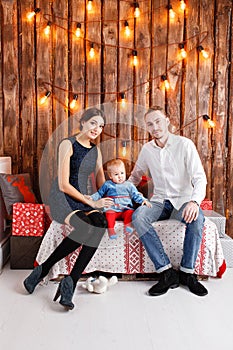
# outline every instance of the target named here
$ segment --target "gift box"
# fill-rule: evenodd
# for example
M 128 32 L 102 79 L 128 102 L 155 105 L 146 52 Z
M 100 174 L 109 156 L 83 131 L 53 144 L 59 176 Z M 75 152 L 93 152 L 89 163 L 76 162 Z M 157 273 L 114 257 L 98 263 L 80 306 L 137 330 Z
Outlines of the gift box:
M 212 207 L 212 201 L 208 200 L 209 199 L 205 199 L 201 202 L 200 206 L 202 210 L 210 210 L 214 209 Z
M 228 268 L 232 268 L 233 266 L 233 239 L 229 236 L 225 234 L 224 235 L 220 240 L 222 246 L 224 257 L 226 261 L 226 265 Z
M 10 241 L 10 252 L 11 250 L 10 258 L 10 268 L 13 269 L 33 269 L 34 267 L 34 262 L 41 243 L 43 237 L 23 236 L 11 236 Z
M 12 236 L 43 236 L 45 228 L 45 209 L 43 204 L 21 203 L 14 203 L 13 206 L 12 230 Z
M 204 216 L 209 218 L 210 220 L 216 224 L 218 230 L 219 236 L 220 238 L 224 237 L 225 233 L 226 221 L 226 217 L 212 210 L 203 210 Z

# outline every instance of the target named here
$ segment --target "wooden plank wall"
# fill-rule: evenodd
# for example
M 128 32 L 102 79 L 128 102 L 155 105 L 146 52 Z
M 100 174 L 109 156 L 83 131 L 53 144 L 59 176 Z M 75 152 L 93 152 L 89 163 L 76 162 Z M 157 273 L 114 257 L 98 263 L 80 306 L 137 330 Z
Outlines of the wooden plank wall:
M 197 146 L 208 178 L 207 197 L 213 201 L 214 209 L 227 216 L 227 233 L 233 237 L 233 187 L 232 183 L 233 167 L 232 89 L 233 73 L 231 61 L 232 57 L 232 0 L 217 1 L 211 0 L 189 0 L 185 11 L 180 10 L 180 0 L 139 0 L 140 18 L 134 18 L 134 0 L 92 0 L 93 10 L 88 12 L 85 0 L 24 0 L 0 0 L 0 155 L 11 155 L 13 164 L 13 173 L 30 172 L 35 191 L 39 197 L 47 193 L 50 182 L 56 173 L 56 148 L 60 139 L 78 131 L 80 114 L 86 107 L 102 105 L 107 117 L 105 131 L 100 140 L 104 163 L 115 156 L 122 157 L 125 161 L 129 173 L 142 145 L 148 138 L 143 122 L 143 114 L 148 107 L 159 105 L 165 109 L 170 117 L 172 131 L 191 138 Z M 201 116 L 206 114 L 217 123 L 215 129 L 208 129 Z M 179 43 L 184 44 L 188 54 L 186 60 L 179 60 Z M 204 60 L 197 48 L 200 44 L 209 52 L 209 58 Z M 41 9 L 30 22 L 27 18 L 27 13 L 36 8 Z M 165 74 L 170 82 L 170 90 L 165 89 L 161 78 Z M 132 51 L 137 50 L 138 64 L 135 68 L 132 63 Z M 40 99 L 49 91 L 50 95 L 44 104 L 40 105 Z M 121 93 L 125 93 L 127 101 L 126 106 L 121 105 Z M 129 23 L 130 33 L 129 38 L 125 34 L 125 21 Z M 168 9 L 171 5 L 175 13 L 175 18 L 171 20 Z M 76 94 L 78 103 L 72 110 L 70 104 Z M 77 37 L 75 33 L 78 23 L 81 24 L 81 36 Z M 94 58 L 90 59 L 89 50 L 93 44 L 95 52 Z M 45 35 L 44 29 L 50 21 L 50 34 Z M 126 146 L 126 154 L 123 153 L 123 140 Z M 39 181 L 39 174 L 43 174 L 43 181 Z

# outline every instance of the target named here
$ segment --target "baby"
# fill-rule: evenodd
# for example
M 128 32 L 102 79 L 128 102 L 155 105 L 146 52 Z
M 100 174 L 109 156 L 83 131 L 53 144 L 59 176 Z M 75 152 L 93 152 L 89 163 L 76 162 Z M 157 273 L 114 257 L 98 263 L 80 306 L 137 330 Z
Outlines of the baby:
M 124 229 L 125 233 L 131 233 L 134 229 L 130 226 L 132 219 L 132 215 L 134 210 L 132 200 L 139 204 L 144 205 L 151 207 L 151 203 L 139 193 L 135 186 L 130 182 L 126 180 L 126 173 L 125 166 L 123 161 L 119 159 L 115 159 L 107 162 L 107 169 L 108 175 L 110 179 L 105 182 L 98 191 L 91 196 L 92 200 L 97 200 L 103 197 L 111 197 L 114 201 L 114 205 L 108 208 L 104 209 L 106 217 L 108 224 L 108 229 L 109 237 L 112 239 L 118 238 L 114 228 L 116 219 L 121 219 L 124 223 Z

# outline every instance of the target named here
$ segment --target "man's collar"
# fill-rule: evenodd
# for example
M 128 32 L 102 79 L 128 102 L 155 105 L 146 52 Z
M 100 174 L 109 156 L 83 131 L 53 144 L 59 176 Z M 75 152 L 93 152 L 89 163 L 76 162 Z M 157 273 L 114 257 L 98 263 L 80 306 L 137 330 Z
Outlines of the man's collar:
M 168 138 L 166 143 L 164 147 L 164 148 L 174 144 L 175 140 L 175 135 L 169 132 L 168 133 Z M 161 147 L 159 147 L 156 143 L 154 139 L 152 141 L 153 146 L 161 149 Z

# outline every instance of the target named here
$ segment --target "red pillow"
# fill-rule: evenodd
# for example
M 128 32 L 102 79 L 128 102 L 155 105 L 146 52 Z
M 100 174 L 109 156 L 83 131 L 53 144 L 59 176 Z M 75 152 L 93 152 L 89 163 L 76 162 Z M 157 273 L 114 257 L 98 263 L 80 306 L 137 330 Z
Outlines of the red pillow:
M 13 204 L 17 202 L 32 203 L 37 203 L 37 201 L 35 195 L 32 190 L 30 178 L 30 174 L 26 173 L 24 174 L 18 174 L 14 175 L 8 174 L 0 174 L 0 184 L 4 201 L 8 215 L 12 215 L 12 208 Z

